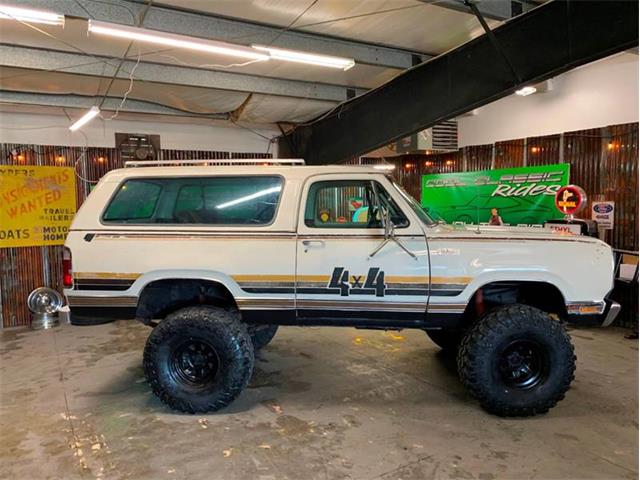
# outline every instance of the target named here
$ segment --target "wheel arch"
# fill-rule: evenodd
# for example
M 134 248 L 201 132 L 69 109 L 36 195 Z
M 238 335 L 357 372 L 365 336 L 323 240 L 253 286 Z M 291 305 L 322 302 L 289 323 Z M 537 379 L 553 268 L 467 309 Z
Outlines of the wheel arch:
M 486 311 L 498 306 L 518 303 L 525 304 L 556 315 L 561 319 L 566 319 L 568 315 L 565 296 L 558 286 L 548 281 L 532 280 L 504 280 L 488 282 L 477 288 L 471 296 L 464 313 L 466 323 L 471 323 Z
M 151 280 L 142 286 L 139 293 L 136 314 L 136 318 L 147 321 L 164 317 L 170 313 L 184 307 L 196 305 L 213 305 L 221 307 L 237 309 L 237 304 L 230 288 L 221 281 L 207 278 L 183 277 L 167 277 Z

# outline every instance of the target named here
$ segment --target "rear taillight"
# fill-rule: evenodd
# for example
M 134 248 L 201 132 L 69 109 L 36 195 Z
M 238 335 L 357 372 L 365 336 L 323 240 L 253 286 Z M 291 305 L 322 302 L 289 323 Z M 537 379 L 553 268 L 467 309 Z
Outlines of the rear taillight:
M 72 288 L 73 284 L 72 257 L 71 252 L 66 246 L 63 249 L 62 261 L 63 279 L 63 286 L 67 288 Z

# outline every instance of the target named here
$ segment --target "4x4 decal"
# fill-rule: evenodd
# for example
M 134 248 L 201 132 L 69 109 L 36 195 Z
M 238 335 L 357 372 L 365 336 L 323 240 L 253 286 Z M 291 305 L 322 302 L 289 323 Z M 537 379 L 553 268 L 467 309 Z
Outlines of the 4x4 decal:
M 362 274 L 352 274 L 348 267 L 333 267 L 330 275 L 307 274 L 293 275 L 237 275 L 233 277 L 245 292 L 256 294 L 307 295 L 323 295 L 347 297 L 368 296 L 382 297 L 397 296 L 458 296 L 468 284 L 471 279 L 466 277 L 432 277 L 431 282 L 431 289 L 429 293 L 429 278 L 425 276 L 408 276 L 388 275 L 379 267 L 372 267 Z
M 331 289 L 339 288 L 341 296 L 358 295 L 374 295 L 381 297 L 385 295 L 386 288 L 384 271 L 377 267 L 373 267 L 369 269 L 366 275 L 350 275 L 350 272 L 343 267 L 335 267 L 332 273 L 331 278 L 327 286 Z

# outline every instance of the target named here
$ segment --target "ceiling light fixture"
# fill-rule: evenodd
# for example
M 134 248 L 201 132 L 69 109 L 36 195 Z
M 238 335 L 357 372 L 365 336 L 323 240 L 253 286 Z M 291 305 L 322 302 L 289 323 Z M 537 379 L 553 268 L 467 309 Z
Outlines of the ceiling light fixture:
M 338 57 L 314 54 L 291 50 L 276 48 L 268 46 L 252 45 L 254 49 L 267 52 L 271 58 L 286 61 L 320 66 L 339 69 L 346 71 L 353 67 L 356 63 L 353 59 Z
M 270 55 L 259 52 L 251 48 L 207 39 L 203 39 L 147 29 L 116 24 L 98 21 L 89 20 L 88 31 L 91 33 L 144 42 L 204 52 L 208 53 L 219 54 L 258 60 L 268 60 Z
M 64 16 L 52 12 L 13 7 L 5 5 L 0 5 L 0 19 L 9 19 L 21 21 L 29 23 L 37 23 L 51 25 L 64 26 L 65 18 Z
M 533 86 L 526 86 L 516 91 L 515 93 L 520 96 L 527 96 L 537 92 L 537 88 Z
M 395 165 L 389 164 L 377 164 L 379 165 L 374 165 L 373 168 L 379 170 L 385 170 L 390 171 L 395 169 Z
M 87 123 L 101 112 L 98 106 L 94 106 L 89 110 L 85 114 L 69 127 L 69 130 L 74 131 L 78 130 L 81 127 Z

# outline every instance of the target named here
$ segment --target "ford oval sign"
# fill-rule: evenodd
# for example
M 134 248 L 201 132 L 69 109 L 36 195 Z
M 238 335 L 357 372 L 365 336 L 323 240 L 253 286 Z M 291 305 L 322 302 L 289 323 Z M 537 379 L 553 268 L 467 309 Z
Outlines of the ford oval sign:
M 609 204 L 597 203 L 599 204 L 594 204 L 593 209 L 596 213 L 603 214 L 607 214 L 613 211 L 613 206 Z

